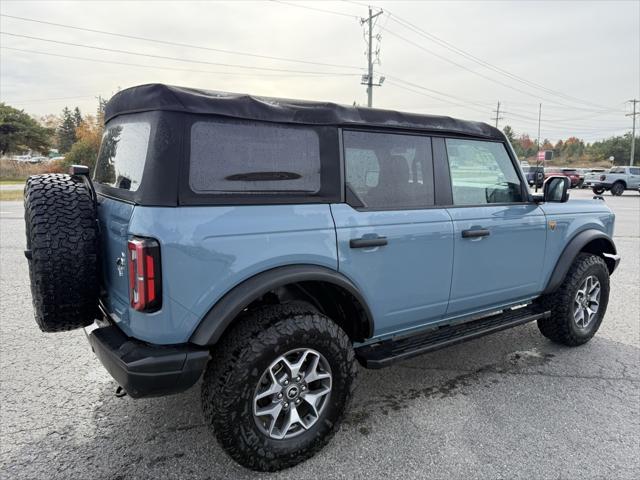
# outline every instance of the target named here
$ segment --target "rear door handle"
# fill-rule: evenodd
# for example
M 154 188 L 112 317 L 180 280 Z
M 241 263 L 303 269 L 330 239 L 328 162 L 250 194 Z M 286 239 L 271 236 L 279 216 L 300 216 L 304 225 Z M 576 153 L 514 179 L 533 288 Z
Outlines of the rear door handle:
M 465 238 L 475 238 L 489 236 L 491 232 L 487 229 L 469 229 L 467 230 L 462 230 L 462 237 Z
M 387 237 L 371 237 L 365 238 L 351 239 L 349 243 L 350 248 L 369 248 L 373 247 L 384 246 L 388 244 Z

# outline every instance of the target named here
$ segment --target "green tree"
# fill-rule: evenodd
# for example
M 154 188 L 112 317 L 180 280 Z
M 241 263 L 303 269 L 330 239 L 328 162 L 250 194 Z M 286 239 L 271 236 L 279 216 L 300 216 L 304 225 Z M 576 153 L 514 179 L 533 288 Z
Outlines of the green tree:
M 22 110 L 18 110 L 3 103 L 0 103 L 0 153 L 4 155 L 12 153 L 22 153 L 29 150 L 33 150 L 43 153 L 47 152 L 51 144 L 51 130 L 41 126 L 32 118 Z
M 631 133 L 626 133 L 625 135 L 612 137 L 591 144 L 589 150 L 596 160 L 607 160 L 611 156 L 615 157 L 614 163 L 618 165 L 628 165 L 630 161 L 631 139 Z M 640 137 L 636 137 L 636 146 L 634 160 L 634 165 L 640 164 Z
M 76 128 L 77 128 L 74 117 L 70 110 L 66 106 L 62 113 L 62 120 L 59 128 L 58 129 L 58 148 L 61 153 L 65 153 L 69 151 L 77 139 L 76 134 Z
M 79 107 L 76 106 L 73 113 L 73 119 L 75 127 L 77 128 L 81 126 L 83 119 Z
M 514 144 L 515 140 L 515 134 L 513 130 L 509 125 L 505 125 L 504 129 L 503 127 L 503 132 L 504 134 L 512 145 Z

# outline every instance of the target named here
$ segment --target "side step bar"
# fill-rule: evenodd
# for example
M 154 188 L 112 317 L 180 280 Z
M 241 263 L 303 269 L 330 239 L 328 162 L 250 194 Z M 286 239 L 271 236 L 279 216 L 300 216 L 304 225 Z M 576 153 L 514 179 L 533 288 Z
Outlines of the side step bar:
M 440 326 L 423 333 L 395 338 L 377 343 L 356 348 L 356 355 L 366 368 L 381 368 L 389 365 L 397 361 L 474 339 L 493 333 L 550 316 L 550 311 L 541 312 L 529 306 L 506 311 L 488 316 L 480 319 L 452 325 Z

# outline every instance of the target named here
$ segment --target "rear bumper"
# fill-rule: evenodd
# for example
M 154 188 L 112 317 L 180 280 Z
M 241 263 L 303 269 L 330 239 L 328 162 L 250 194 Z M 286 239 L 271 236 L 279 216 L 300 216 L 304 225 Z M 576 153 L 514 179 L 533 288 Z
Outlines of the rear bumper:
M 209 359 L 209 351 L 187 344 L 167 346 L 152 345 L 128 337 L 115 325 L 100 321 L 84 329 L 94 352 L 106 369 L 116 381 L 133 398 L 164 395 L 181 392 L 188 389 L 197 382 L 204 370 Z
M 590 188 L 602 188 L 606 190 L 608 190 L 611 188 L 612 184 L 599 181 L 586 181 L 585 180 L 584 185 Z

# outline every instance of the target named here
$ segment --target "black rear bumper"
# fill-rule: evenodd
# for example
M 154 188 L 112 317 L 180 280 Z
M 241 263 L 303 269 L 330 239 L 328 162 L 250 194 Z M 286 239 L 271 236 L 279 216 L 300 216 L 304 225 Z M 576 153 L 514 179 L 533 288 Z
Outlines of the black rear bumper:
M 164 395 L 181 392 L 193 386 L 198 380 L 205 368 L 209 357 L 209 351 L 197 348 L 188 344 L 165 346 L 148 344 L 128 337 L 115 324 L 93 329 L 87 336 L 94 352 L 106 369 L 116 381 L 133 398 Z

